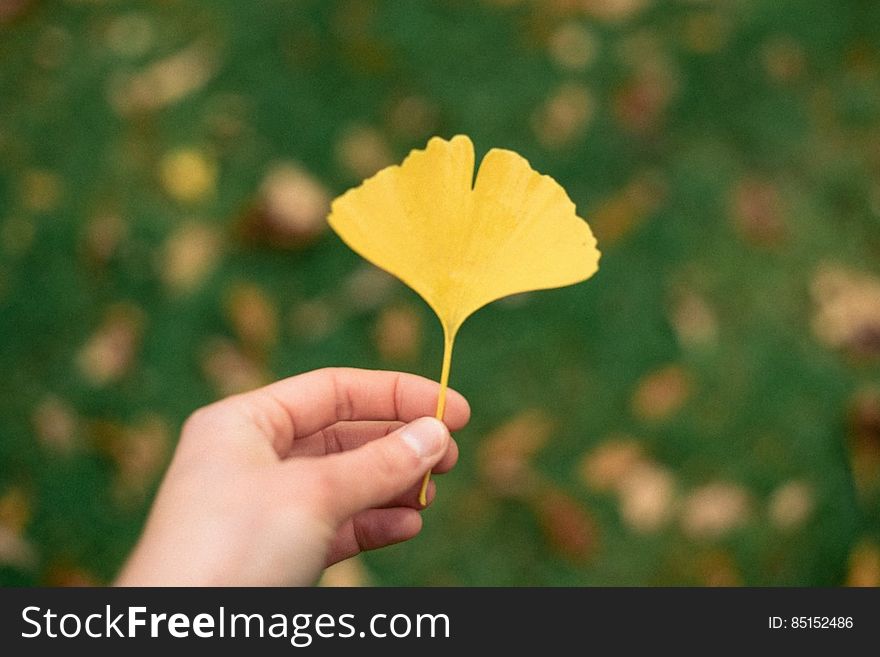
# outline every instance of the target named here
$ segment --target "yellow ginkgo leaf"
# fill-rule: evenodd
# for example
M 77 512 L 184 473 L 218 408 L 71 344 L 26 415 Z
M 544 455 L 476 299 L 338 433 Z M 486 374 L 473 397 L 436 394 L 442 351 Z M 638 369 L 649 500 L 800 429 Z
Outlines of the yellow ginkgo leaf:
M 491 149 L 482 161 L 474 183 L 474 148 L 468 136 L 458 135 L 448 141 L 433 137 L 424 150 L 413 150 L 401 165 L 388 167 L 333 201 L 328 221 L 341 238 L 357 253 L 410 286 L 432 307 L 443 325 L 445 344 L 437 418 L 443 417 L 454 336 L 466 318 L 486 304 L 515 293 L 565 286 L 585 280 L 596 272 L 600 255 L 588 224 L 576 214 L 575 205 L 556 181 L 533 170 L 525 159 L 510 150 Z M 427 473 L 420 498 L 423 505 L 428 477 Z

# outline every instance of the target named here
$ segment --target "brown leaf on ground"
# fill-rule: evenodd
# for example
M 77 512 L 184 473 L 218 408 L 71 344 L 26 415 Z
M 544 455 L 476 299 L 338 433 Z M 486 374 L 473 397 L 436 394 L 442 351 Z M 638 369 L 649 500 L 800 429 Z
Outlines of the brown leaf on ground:
M 274 303 L 260 286 L 249 283 L 237 283 L 232 286 L 227 295 L 225 307 L 227 317 L 231 324 L 236 336 L 246 348 L 262 358 L 275 346 L 278 336 L 278 312 Z
M 718 330 L 718 322 L 716 314 L 705 298 L 692 291 L 681 291 L 673 303 L 670 320 L 680 344 L 685 348 L 696 348 L 710 346 L 717 342 Z
M 83 238 L 83 247 L 84 255 L 90 263 L 100 267 L 106 265 L 118 252 L 128 235 L 128 225 L 117 212 L 99 212 L 88 221 Z
M 214 227 L 204 223 L 190 222 L 180 226 L 169 236 L 165 243 L 157 265 L 162 279 L 171 292 L 178 294 L 185 294 L 193 292 L 199 288 L 215 269 L 220 259 L 222 245 L 220 236 Z
M 386 361 L 401 362 L 411 362 L 417 359 L 421 350 L 423 333 L 422 318 L 419 312 L 413 307 L 409 305 L 399 305 L 385 309 L 381 312 L 376 322 L 373 333 L 374 343 L 381 357 Z
M 43 577 L 43 585 L 50 587 L 92 587 L 101 586 L 102 582 L 92 573 L 80 566 L 73 565 L 66 563 L 55 563 L 49 567 Z
M 325 297 L 318 297 L 298 303 L 292 308 L 289 321 L 293 334 L 299 339 L 313 343 L 318 342 L 329 335 L 338 327 L 339 319 L 339 313 L 333 303 Z
M 599 492 L 607 492 L 617 490 L 623 480 L 644 458 L 642 447 L 636 439 L 626 436 L 615 436 L 602 443 L 582 457 L 579 467 L 580 478 L 587 487 Z
M 0 524 L 0 566 L 10 567 L 22 570 L 30 570 L 37 566 L 37 552 L 35 546 L 19 532 Z
M 342 306 L 354 308 L 359 311 L 367 311 L 376 309 L 388 301 L 398 283 L 396 279 L 388 273 L 369 263 L 364 263 L 355 269 L 345 280 L 341 294 L 343 301 Z
M 122 58 L 137 59 L 147 54 L 153 46 L 157 32 L 153 18 L 150 14 L 133 11 L 124 13 L 114 17 L 106 24 L 102 31 L 103 41 L 109 51 Z
M 596 554 L 599 546 L 599 534 L 598 525 L 586 508 L 561 489 L 554 486 L 545 485 L 535 494 L 529 497 L 529 502 L 536 515 L 543 534 L 550 548 L 556 553 L 566 559 L 578 563 L 587 561 Z
M 653 3 L 653 0 L 579 0 L 576 4 L 581 7 L 584 12 L 595 19 L 613 24 L 622 23 L 634 18 Z
M 600 46 L 598 38 L 584 25 L 580 21 L 573 20 L 564 22 L 554 30 L 549 39 L 548 46 L 549 54 L 556 64 L 562 68 L 573 71 L 582 71 L 587 69 L 595 60 L 599 52 Z
M 639 134 L 653 134 L 659 131 L 665 120 L 666 110 L 677 89 L 678 83 L 669 66 L 661 60 L 642 63 L 628 81 L 615 92 L 612 101 L 612 110 L 615 118 L 620 127 L 628 132 Z
M 815 307 L 812 326 L 818 339 L 829 347 L 845 350 L 851 357 L 859 359 L 880 357 L 880 278 L 866 273 L 850 271 L 834 265 L 826 265 L 820 268 L 813 280 L 811 290 Z
M 33 0 L 3 0 L 0 4 L 0 25 L 8 24 L 21 17 L 37 3 Z
M 778 35 L 770 38 L 762 45 L 761 52 L 764 66 L 769 78 L 777 82 L 785 83 L 792 82 L 800 78 L 806 69 L 806 56 L 803 46 L 797 41 L 786 35 Z
M 142 503 L 153 485 L 158 479 L 166 464 L 171 451 L 172 436 L 167 421 L 156 415 L 150 415 L 133 425 L 127 426 L 115 421 L 99 420 L 91 423 L 89 431 L 94 448 L 113 462 L 115 473 L 113 491 L 117 501 L 124 506 Z
M 311 246 L 327 229 L 326 218 L 330 208 L 331 195 L 326 186 L 298 162 L 278 162 L 270 168 L 261 185 L 257 199 L 245 213 L 240 223 L 239 232 L 244 240 L 283 249 L 300 249 Z
M 400 136 L 407 139 L 423 139 L 437 132 L 439 109 L 433 101 L 426 97 L 415 95 L 408 95 L 395 100 L 391 105 L 386 113 L 388 126 L 391 131 Z
M 76 361 L 82 375 L 94 386 L 103 386 L 118 380 L 128 372 L 133 364 L 140 346 L 145 316 L 141 309 L 128 303 L 119 303 L 110 307 L 105 313 L 101 324 L 77 354 Z
M 170 197 L 182 203 L 197 203 L 208 199 L 215 194 L 218 174 L 217 165 L 213 158 L 203 151 L 192 148 L 173 150 L 162 158 L 159 168 L 159 178 L 163 188 Z
M 622 188 L 601 202 L 589 212 L 590 223 L 599 243 L 606 247 L 621 241 L 636 231 L 663 202 L 666 194 L 665 185 L 662 179 L 655 172 L 643 172 L 632 179 Z
M 712 587 L 732 587 L 743 586 L 742 576 L 735 559 L 731 554 L 720 550 L 712 550 L 707 553 L 699 555 L 696 560 L 697 573 L 701 585 Z
M 745 525 L 750 519 L 752 508 L 751 497 L 745 488 L 737 484 L 719 481 L 710 483 L 694 490 L 684 499 L 681 515 L 681 523 L 684 533 L 692 539 L 711 540 L 720 538 Z
M 848 415 L 849 453 L 854 482 L 860 498 L 865 502 L 880 492 L 880 388 L 869 387 L 859 391 L 850 404 Z
M 230 341 L 220 338 L 210 340 L 206 347 L 201 360 L 201 366 L 205 377 L 212 385 L 219 396 L 223 397 L 247 391 L 269 383 L 271 376 L 264 368 Z
M 497 493 L 504 495 L 520 495 L 527 492 L 536 480 L 531 468 L 531 460 L 547 443 L 553 431 L 554 421 L 541 409 L 530 409 L 521 412 L 485 436 L 478 447 L 477 456 L 477 468 L 486 483 Z
M 166 463 L 171 450 L 171 434 L 167 423 L 159 416 L 152 416 L 125 430 L 123 442 L 117 445 L 117 450 L 114 456 L 118 467 L 118 486 L 123 495 L 131 495 L 139 500 L 144 500 L 149 489 L 159 477 Z
M 581 137 L 585 132 L 593 118 L 596 102 L 589 88 L 579 83 L 564 83 L 536 111 L 532 120 L 532 126 L 538 140 L 545 148 L 554 149 L 566 147 Z
M 383 168 L 393 163 L 394 158 L 390 148 L 383 134 L 372 127 L 361 125 L 352 127 L 342 135 L 336 145 L 336 157 L 341 166 L 353 177 L 357 179 L 367 179 Z
M 647 461 L 637 464 L 627 472 L 621 481 L 618 488 L 621 518 L 630 529 L 640 533 L 649 533 L 657 531 L 665 526 L 672 517 L 677 505 L 677 485 L 674 477 L 669 470 L 651 462 Z
M 31 517 L 31 513 L 32 505 L 30 497 L 25 491 L 18 487 L 7 489 L 0 497 L 0 525 L 11 531 L 19 534 L 23 532 Z
M 39 402 L 33 411 L 32 422 L 36 438 L 43 448 L 53 453 L 68 455 L 74 451 L 78 420 L 75 410 L 68 403 L 53 395 L 49 395 Z
M 865 538 L 854 546 L 849 558 L 849 568 L 846 585 L 852 587 L 880 587 L 880 544 L 875 540 Z
M 64 186 L 62 178 L 55 172 L 42 169 L 32 169 L 24 172 L 21 182 L 21 201 L 25 208 L 35 213 L 48 213 L 57 209 L 64 195 Z
M 772 494 L 768 503 L 768 515 L 771 521 L 777 528 L 788 531 L 794 530 L 800 527 L 809 520 L 814 510 L 816 502 L 813 487 L 804 481 L 792 480 L 778 487 Z
M 731 20 L 721 12 L 705 11 L 692 14 L 683 18 L 681 30 L 681 39 L 684 45 L 693 52 L 705 55 L 719 52 L 724 49 L 735 26 Z
M 215 74 L 219 67 L 219 60 L 217 51 L 208 41 L 200 40 L 175 53 L 154 62 L 132 75 L 111 77 L 108 89 L 108 98 L 115 111 L 122 115 L 156 111 L 173 105 L 204 87 Z
M 743 239 L 750 244 L 769 247 L 776 246 L 785 241 L 788 232 L 785 215 L 785 206 L 780 192 L 776 184 L 755 177 L 742 180 L 733 189 L 730 202 L 730 212 L 735 228 Z
M 639 420 L 654 422 L 666 420 L 679 411 L 690 397 L 692 387 L 691 378 L 681 365 L 672 364 L 645 375 L 639 382 L 633 395 L 631 405 L 633 413 Z

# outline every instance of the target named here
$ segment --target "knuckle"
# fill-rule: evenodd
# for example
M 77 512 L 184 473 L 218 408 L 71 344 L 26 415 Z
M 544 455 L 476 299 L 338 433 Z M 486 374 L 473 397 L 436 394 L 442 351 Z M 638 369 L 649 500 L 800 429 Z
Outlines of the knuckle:
M 337 370 L 332 376 L 335 400 L 336 400 L 336 419 L 344 421 L 350 420 L 354 415 L 355 400 L 353 398 L 351 389 L 343 383 L 342 377 L 340 377 Z
M 176 451 L 176 458 L 186 461 L 193 459 L 197 461 L 203 461 L 210 458 L 215 452 L 212 445 L 218 423 L 217 414 L 217 409 L 212 406 L 206 406 L 198 409 L 191 413 L 183 423 L 180 433 L 180 437 Z
M 335 425 L 332 425 L 321 430 L 320 434 L 323 440 L 324 446 L 324 453 L 329 455 L 342 452 L 343 448 Z
M 197 409 L 190 414 L 184 422 L 181 430 L 182 438 L 189 436 L 196 436 L 201 434 L 214 424 L 214 420 L 215 410 L 210 406 L 206 406 Z

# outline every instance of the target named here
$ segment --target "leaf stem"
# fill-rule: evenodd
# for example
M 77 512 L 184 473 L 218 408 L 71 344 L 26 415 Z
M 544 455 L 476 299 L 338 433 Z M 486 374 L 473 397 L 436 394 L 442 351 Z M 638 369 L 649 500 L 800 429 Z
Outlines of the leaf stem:
M 445 410 L 446 402 L 446 396 L 451 366 L 452 351 L 455 338 L 455 331 L 448 331 L 444 326 L 444 349 L 439 391 L 435 417 L 442 421 Z M 427 489 L 431 474 L 430 470 L 425 473 L 419 493 L 419 502 L 423 507 L 427 505 Z

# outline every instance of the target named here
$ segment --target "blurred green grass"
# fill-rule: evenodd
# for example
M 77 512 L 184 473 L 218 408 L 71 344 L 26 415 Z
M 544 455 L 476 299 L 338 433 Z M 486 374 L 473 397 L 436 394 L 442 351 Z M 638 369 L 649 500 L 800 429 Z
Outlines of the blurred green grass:
M 739 0 L 731 2 L 607 2 L 175 1 L 161 2 L 0 2 L 0 526 L 0 584 L 107 582 L 132 546 L 180 424 L 191 411 L 233 389 L 323 366 L 391 368 L 438 376 L 442 342 L 436 319 L 410 290 L 377 277 L 323 225 L 313 205 L 298 206 L 284 239 L 267 227 L 266 179 L 278 162 L 298 163 L 285 184 L 332 197 L 435 135 L 470 134 L 480 154 L 494 146 L 513 148 L 562 184 L 596 231 L 603 254 L 600 272 L 586 284 L 494 304 L 467 321 L 457 344 L 451 383 L 472 402 L 473 423 L 458 436 L 463 456 L 455 471 L 439 480 L 440 493 L 419 539 L 363 557 L 368 580 L 374 584 L 549 585 L 717 584 L 822 585 L 880 581 L 880 415 L 877 294 L 856 295 L 837 342 L 821 329 L 825 278 L 844 291 L 876 283 L 880 268 L 880 4 L 866 0 Z M 480 444 L 518 440 L 507 422 L 535 408 L 553 424 L 546 445 L 520 458 L 525 480 L 499 479 Z M 597 466 L 597 448 L 638 445 L 640 471 Z M 592 464 L 614 480 L 604 487 L 583 472 Z

